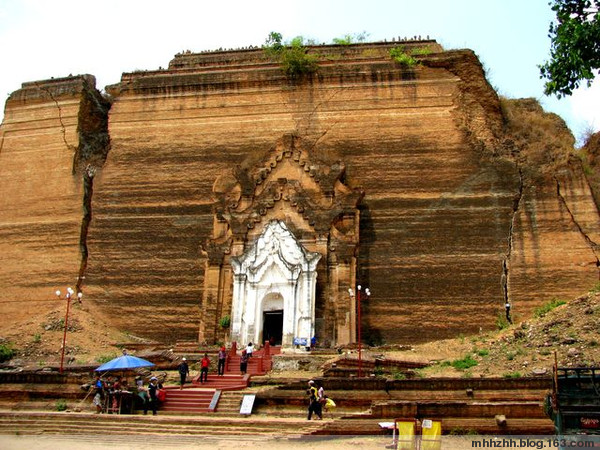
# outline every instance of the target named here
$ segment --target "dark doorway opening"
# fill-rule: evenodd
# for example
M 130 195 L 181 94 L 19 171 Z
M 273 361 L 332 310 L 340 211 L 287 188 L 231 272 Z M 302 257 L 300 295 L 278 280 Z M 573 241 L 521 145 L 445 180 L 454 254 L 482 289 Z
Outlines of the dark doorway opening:
M 283 321 L 283 310 L 277 310 L 273 311 L 265 311 L 263 314 L 263 341 L 269 341 L 273 345 L 281 345 L 282 341 Z

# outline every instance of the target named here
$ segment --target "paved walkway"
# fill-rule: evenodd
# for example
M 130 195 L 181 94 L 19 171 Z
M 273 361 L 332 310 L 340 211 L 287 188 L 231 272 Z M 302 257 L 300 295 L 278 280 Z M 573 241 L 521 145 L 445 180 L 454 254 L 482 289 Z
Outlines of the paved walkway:
M 361 449 L 374 449 L 381 450 L 387 444 L 391 443 L 391 437 L 375 436 L 325 437 L 314 437 L 301 440 L 290 440 L 286 438 L 268 438 L 264 436 L 250 437 L 229 436 L 207 437 L 172 435 L 156 435 L 151 438 L 122 435 L 101 436 L 97 435 L 82 435 L 72 436 L 68 435 L 14 436 L 6 436 L 0 435 L 0 448 L 8 450 L 54 450 L 58 449 L 65 450 L 126 449 L 130 450 L 169 449 L 173 448 L 186 450 L 204 448 L 219 449 L 250 449 L 259 448 L 272 450 L 303 449 L 347 449 L 357 446 Z

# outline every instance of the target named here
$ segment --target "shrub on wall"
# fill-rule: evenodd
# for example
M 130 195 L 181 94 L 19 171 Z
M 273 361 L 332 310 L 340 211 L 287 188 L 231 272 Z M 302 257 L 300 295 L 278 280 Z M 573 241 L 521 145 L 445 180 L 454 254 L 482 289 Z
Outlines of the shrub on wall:
M 414 67 L 418 62 L 416 59 L 405 51 L 404 47 L 398 46 L 390 49 L 390 55 L 393 60 L 398 63 L 404 66 L 409 67 Z
M 228 314 L 220 319 L 219 324 L 221 328 L 226 329 L 230 327 L 230 317 Z
M 293 39 L 288 43 L 282 43 L 282 34 L 275 32 L 271 32 L 265 42 L 263 48 L 266 54 L 271 58 L 278 60 L 284 72 L 291 78 L 298 78 L 316 72 L 317 68 L 317 57 L 313 55 L 308 54 L 308 50 L 304 44 L 304 38 L 300 36 Z

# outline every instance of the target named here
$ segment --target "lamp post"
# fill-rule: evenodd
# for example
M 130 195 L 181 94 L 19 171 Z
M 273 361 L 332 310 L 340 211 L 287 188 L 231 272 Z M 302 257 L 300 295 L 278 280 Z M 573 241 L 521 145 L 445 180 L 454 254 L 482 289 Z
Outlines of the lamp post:
M 66 343 L 66 336 L 68 325 L 68 321 L 70 306 L 71 298 L 74 293 L 73 289 L 69 286 L 66 290 L 65 299 L 67 302 L 67 306 L 65 318 L 63 338 L 62 348 L 61 352 L 60 373 L 63 374 L 63 368 L 64 358 Z M 78 291 L 77 297 L 80 302 L 83 295 L 81 291 Z M 61 298 L 61 291 L 57 289 L 56 294 L 59 299 Z
M 357 301 L 357 330 L 358 352 L 358 378 L 362 377 L 362 353 L 361 330 L 361 311 L 362 289 L 362 285 L 357 285 L 356 299 Z M 370 297 L 370 292 L 369 288 L 365 288 L 364 294 L 368 297 Z M 354 292 L 352 288 L 349 288 L 348 290 L 350 297 L 354 297 Z

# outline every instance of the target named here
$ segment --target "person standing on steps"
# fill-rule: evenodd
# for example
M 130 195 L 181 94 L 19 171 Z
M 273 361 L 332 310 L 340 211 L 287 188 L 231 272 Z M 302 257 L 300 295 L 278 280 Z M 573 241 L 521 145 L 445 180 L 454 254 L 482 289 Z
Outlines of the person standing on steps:
M 153 415 L 157 415 L 157 411 L 158 399 L 157 395 L 158 391 L 158 381 L 156 377 L 151 377 L 149 386 L 148 387 L 148 398 L 144 405 L 144 414 L 146 415 L 150 406 L 151 410 L 152 408 Z
M 246 350 L 248 359 L 249 358 L 252 357 L 253 352 L 254 348 L 253 344 L 250 342 L 247 346 Z
M 247 368 L 248 358 L 246 349 L 245 349 L 241 351 L 240 364 L 240 371 L 242 375 L 246 374 L 247 370 Z
M 183 386 L 185 383 L 186 379 L 189 374 L 189 367 L 188 365 L 185 357 L 183 357 L 181 362 L 178 367 L 178 369 L 180 376 L 180 390 L 182 390 Z
M 318 394 L 318 390 L 313 380 L 308 381 L 309 388 L 307 392 L 309 396 L 309 400 L 308 415 L 307 420 L 311 420 L 313 412 L 318 416 L 318 420 L 322 420 L 322 406 L 319 401 Z
M 208 371 L 210 364 L 210 360 L 207 353 L 205 353 L 205 354 L 201 361 L 201 366 L 200 381 L 201 383 L 206 382 L 207 382 Z
M 218 353 L 218 376 L 220 376 L 224 375 L 226 358 L 227 358 L 227 354 L 225 346 L 222 346 Z

